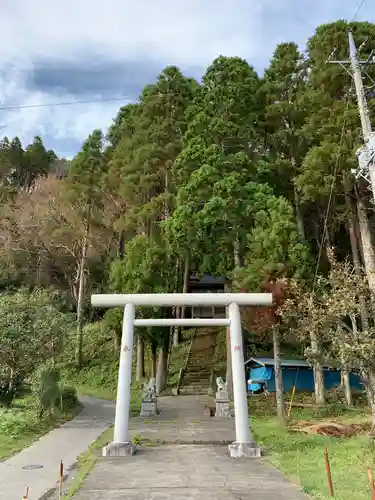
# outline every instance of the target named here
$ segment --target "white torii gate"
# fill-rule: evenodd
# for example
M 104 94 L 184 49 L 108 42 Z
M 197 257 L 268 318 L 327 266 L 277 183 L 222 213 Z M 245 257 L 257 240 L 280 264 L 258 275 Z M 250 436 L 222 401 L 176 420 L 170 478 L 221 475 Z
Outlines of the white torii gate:
M 272 294 L 268 293 L 173 293 L 169 294 L 94 294 L 91 298 L 92 307 L 124 307 L 124 312 L 117 392 L 114 433 L 113 442 L 103 450 L 103 455 L 120 456 L 133 455 L 134 449 L 129 434 L 130 392 L 132 369 L 132 357 L 134 330 L 134 326 L 229 326 L 232 363 L 233 391 L 235 416 L 236 441 L 229 446 L 230 453 L 232 457 L 253 456 L 258 454 L 258 449 L 252 440 L 249 426 L 246 382 L 244 374 L 244 365 L 243 344 L 239 306 L 272 306 Z M 135 306 L 163 307 L 184 306 L 228 306 L 228 318 L 222 319 L 203 319 L 198 318 L 190 319 L 135 319 Z

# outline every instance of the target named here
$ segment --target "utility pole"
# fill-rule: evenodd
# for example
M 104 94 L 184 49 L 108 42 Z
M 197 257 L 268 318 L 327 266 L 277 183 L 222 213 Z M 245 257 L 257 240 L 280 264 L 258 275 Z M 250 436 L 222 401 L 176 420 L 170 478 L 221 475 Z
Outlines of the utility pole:
M 348 32 L 349 42 L 349 48 L 350 62 L 353 74 L 361 123 L 362 127 L 364 143 L 357 151 L 357 156 L 359 165 L 355 172 L 356 178 L 363 177 L 371 186 L 371 190 L 375 201 L 375 134 L 372 130 L 366 96 L 362 75 L 362 66 L 375 63 L 374 57 L 369 57 L 365 62 L 358 59 L 355 43 L 352 32 Z
M 359 60 L 352 32 L 350 30 L 348 34 L 349 48 L 349 60 L 343 61 L 331 61 L 334 51 L 327 62 L 341 65 L 352 77 L 354 81 L 360 118 L 361 122 L 364 144 L 357 150 L 358 168 L 351 170 L 357 180 L 361 178 L 365 180 L 372 194 L 372 201 L 375 202 L 375 134 L 372 130 L 367 103 L 366 92 L 362 76 L 363 69 L 368 65 L 375 64 L 374 50 L 366 60 Z M 360 193 L 357 193 L 356 199 L 357 211 L 364 265 L 370 290 L 375 296 L 375 254 L 370 225 L 365 204 Z M 352 73 L 347 69 L 347 65 L 351 67 Z
M 357 169 L 351 171 L 357 179 L 363 178 L 369 183 L 375 201 L 375 134 L 372 130 L 366 96 L 365 88 L 363 83 L 362 68 L 371 64 L 375 64 L 374 50 L 366 60 L 359 60 L 355 43 L 352 32 L 350 30 L 348 34 L 349 48 L 349 60 L 343 61 L 334 61 L 329 59 L 327 62 L 341 65 L 345 70 L 349 72 L 346 67 L 348 65 L 351 67 L 352 73 L 350 73 L 354 81 L 357 98 L 358 107 L 361 121 L 364 144 L 356 152 L 359 164 Z
M 366 96 L 363 83 L 362 76 L 361 64 L 366 64 L 366 62 L 360 61 L 357 56 L 357 51 L 354 40 L 352 32 L 348 32 L 349 42 L 349 50 L 351 67 L 353 72 L 353 77 L 355 85 L 360 116 L 364 139 L 366 141 L 372 132 Z

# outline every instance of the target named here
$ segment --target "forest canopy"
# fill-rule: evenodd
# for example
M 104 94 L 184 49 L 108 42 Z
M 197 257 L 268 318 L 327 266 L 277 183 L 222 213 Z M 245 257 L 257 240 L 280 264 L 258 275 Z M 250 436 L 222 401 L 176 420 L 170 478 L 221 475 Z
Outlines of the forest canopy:
M 345 367 L 354 351 L 375 414 L 375 348 L 375 332 L 371 314 L 375 290 L 374 215 L 366 183 L 356 181 L 350 170 L 357 167 L 356 150 L 364 142 L 351 75 L 342 66 L 326 63 L 335 48 L 335 59 L 348 59 L 347 31 L 350 27 L 365 61 L 375 48 L 375 25 L 366 22 L 348 23 L 341 21 L 317 27 L 303 53 L 295 42 L 278 44 L 263 75 L 257 74 L 250 62 L 240 58 L 219 56 L 211 63 L 200 82 L 185 76 L 178 67 L 168 66 L 144 89 L 136 102 L 120 108 L 107 133 L 94 129 L 72 161 L 58 158 L 55 152 L 46 149 L 40 136 L 25 148 L 18 138 L 3 138 L 0 144 L 1 241 L 0 260 L 0 281 L 4 297 L 19 290 L 52 290 L 60 295 L 60 309 L 76 315 L 75 363 L 79 368 L 83 362 L 83 333 L 85 325 L 96 320 L 118 340 L 121 318 L 116 310 L 102 316 L 90 309 L 89 298 L 92 292 L 174 292 L 186 290 L 190 272 L 225 278 L 229 290 L 267 290 L 282 282 L 286 299 L 281 313 L 260 323 L 250 313 L 245 330 L 281 335 L 281 340 L 293 345 L 296 353 L 308 356 L 319 370 L 324 359 L 337 359 Z M 357 289 L 348 302 L 330 303 L 332 313 L 325 324 L 317 321 L 310 332 L 302 320 L 308 314 L 309 324 L 320 315 L 317 304 L 329 299 L 340 282 L 340 272 L 357 278 L 340 284 Z M 151 345 L 154 356 L 159 349 L 163 360 L 170 346 L 169 331 L 151 329 L 139 334 L 141 341 Z M 367 67 L 364 76 L 366 88 L 374 88 L 375 65 Z M 368 94 L 371 119 L 375 105 L 374 92 Z M 303 306 L 295 299 L 304 295 L 311 297 Z M 301 335 L 291 335 L 300 326 Z M 360 341 L 356 332 L 363 331 Z M 163 313 L 154 309 L 156 317 Z

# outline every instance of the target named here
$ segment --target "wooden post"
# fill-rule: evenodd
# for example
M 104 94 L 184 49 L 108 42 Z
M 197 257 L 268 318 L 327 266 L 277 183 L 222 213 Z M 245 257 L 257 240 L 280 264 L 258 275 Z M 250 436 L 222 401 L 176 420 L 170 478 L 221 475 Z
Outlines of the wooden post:
M 296 387 L 294 384 L 292 391 L 291 399 L 290 404 L 288 410 L 288 418 L 290 418 L 292 407 L 293 402 L 296 389 Z
M 375 489 L 373 476 L 372 469 L 370 468 L 368 468 L 368 475 L 371 492 L 371 499 L 374 500 L 375 500 Z
M 330 495 L 332 498 L 334 495 L 333 486 L 331 472 L 330 464 L 329 459 L 327 446 L 325 446 L 324 456 L 325 458 L 325 464 L 327 475 L 328 483 L 329 487 Z
M 59 488 L 58 495 L 59 500 L 62 500 L 62 492 L 63 474 L 63 462 L 61 459 L 60 463 L 59 480 Z

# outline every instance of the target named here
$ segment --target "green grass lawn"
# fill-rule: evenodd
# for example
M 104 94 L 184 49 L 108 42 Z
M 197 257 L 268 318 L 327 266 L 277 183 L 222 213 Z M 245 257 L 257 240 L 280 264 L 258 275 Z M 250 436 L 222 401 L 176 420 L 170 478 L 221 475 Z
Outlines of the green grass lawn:
M 371 498 L 368 481 L 367 467 L 375 468 L 375 443 L 370 437 L 363 435 L 346 439 L 303 434 L 284 429 L 280 426 L 275 416 L 266 416 L 274 413 L 274 409 L 264 408 L 264 402 L 254 404 L 250 398 L 250 407 L 252 415 L 250 421 L 256 440 L 267 450 L 269 461 L 313 498 L 320 500 L 331 498 L 329 494 L 324 458 L 324 449 L 326 445 L 329 453 L 335 496 L 336 500 L 367 500 Z M 341 422 L 356 423 L 363 423 L 369 420 L 369 413 L 362 408 L 354 410 L 345 410 L 341 405 L 330 405 L 326 409 L 308 410 L 294 410 L 292 417 L 294 422 L 301 420 L 310 420 L 315 422 L 332 420 Z
M 5 459 L 27 447 L 40 437 L 54 428 L 58 425 L 65 422 L 73 417 L 80 408 L 62 414 L 59 412 L 53 417 L 46 416 L 40 419 L 38 418 L 35 401 L 31 396 L 21 399 L 16 399 L 10 409 L 0 408 L 0 459 Z

